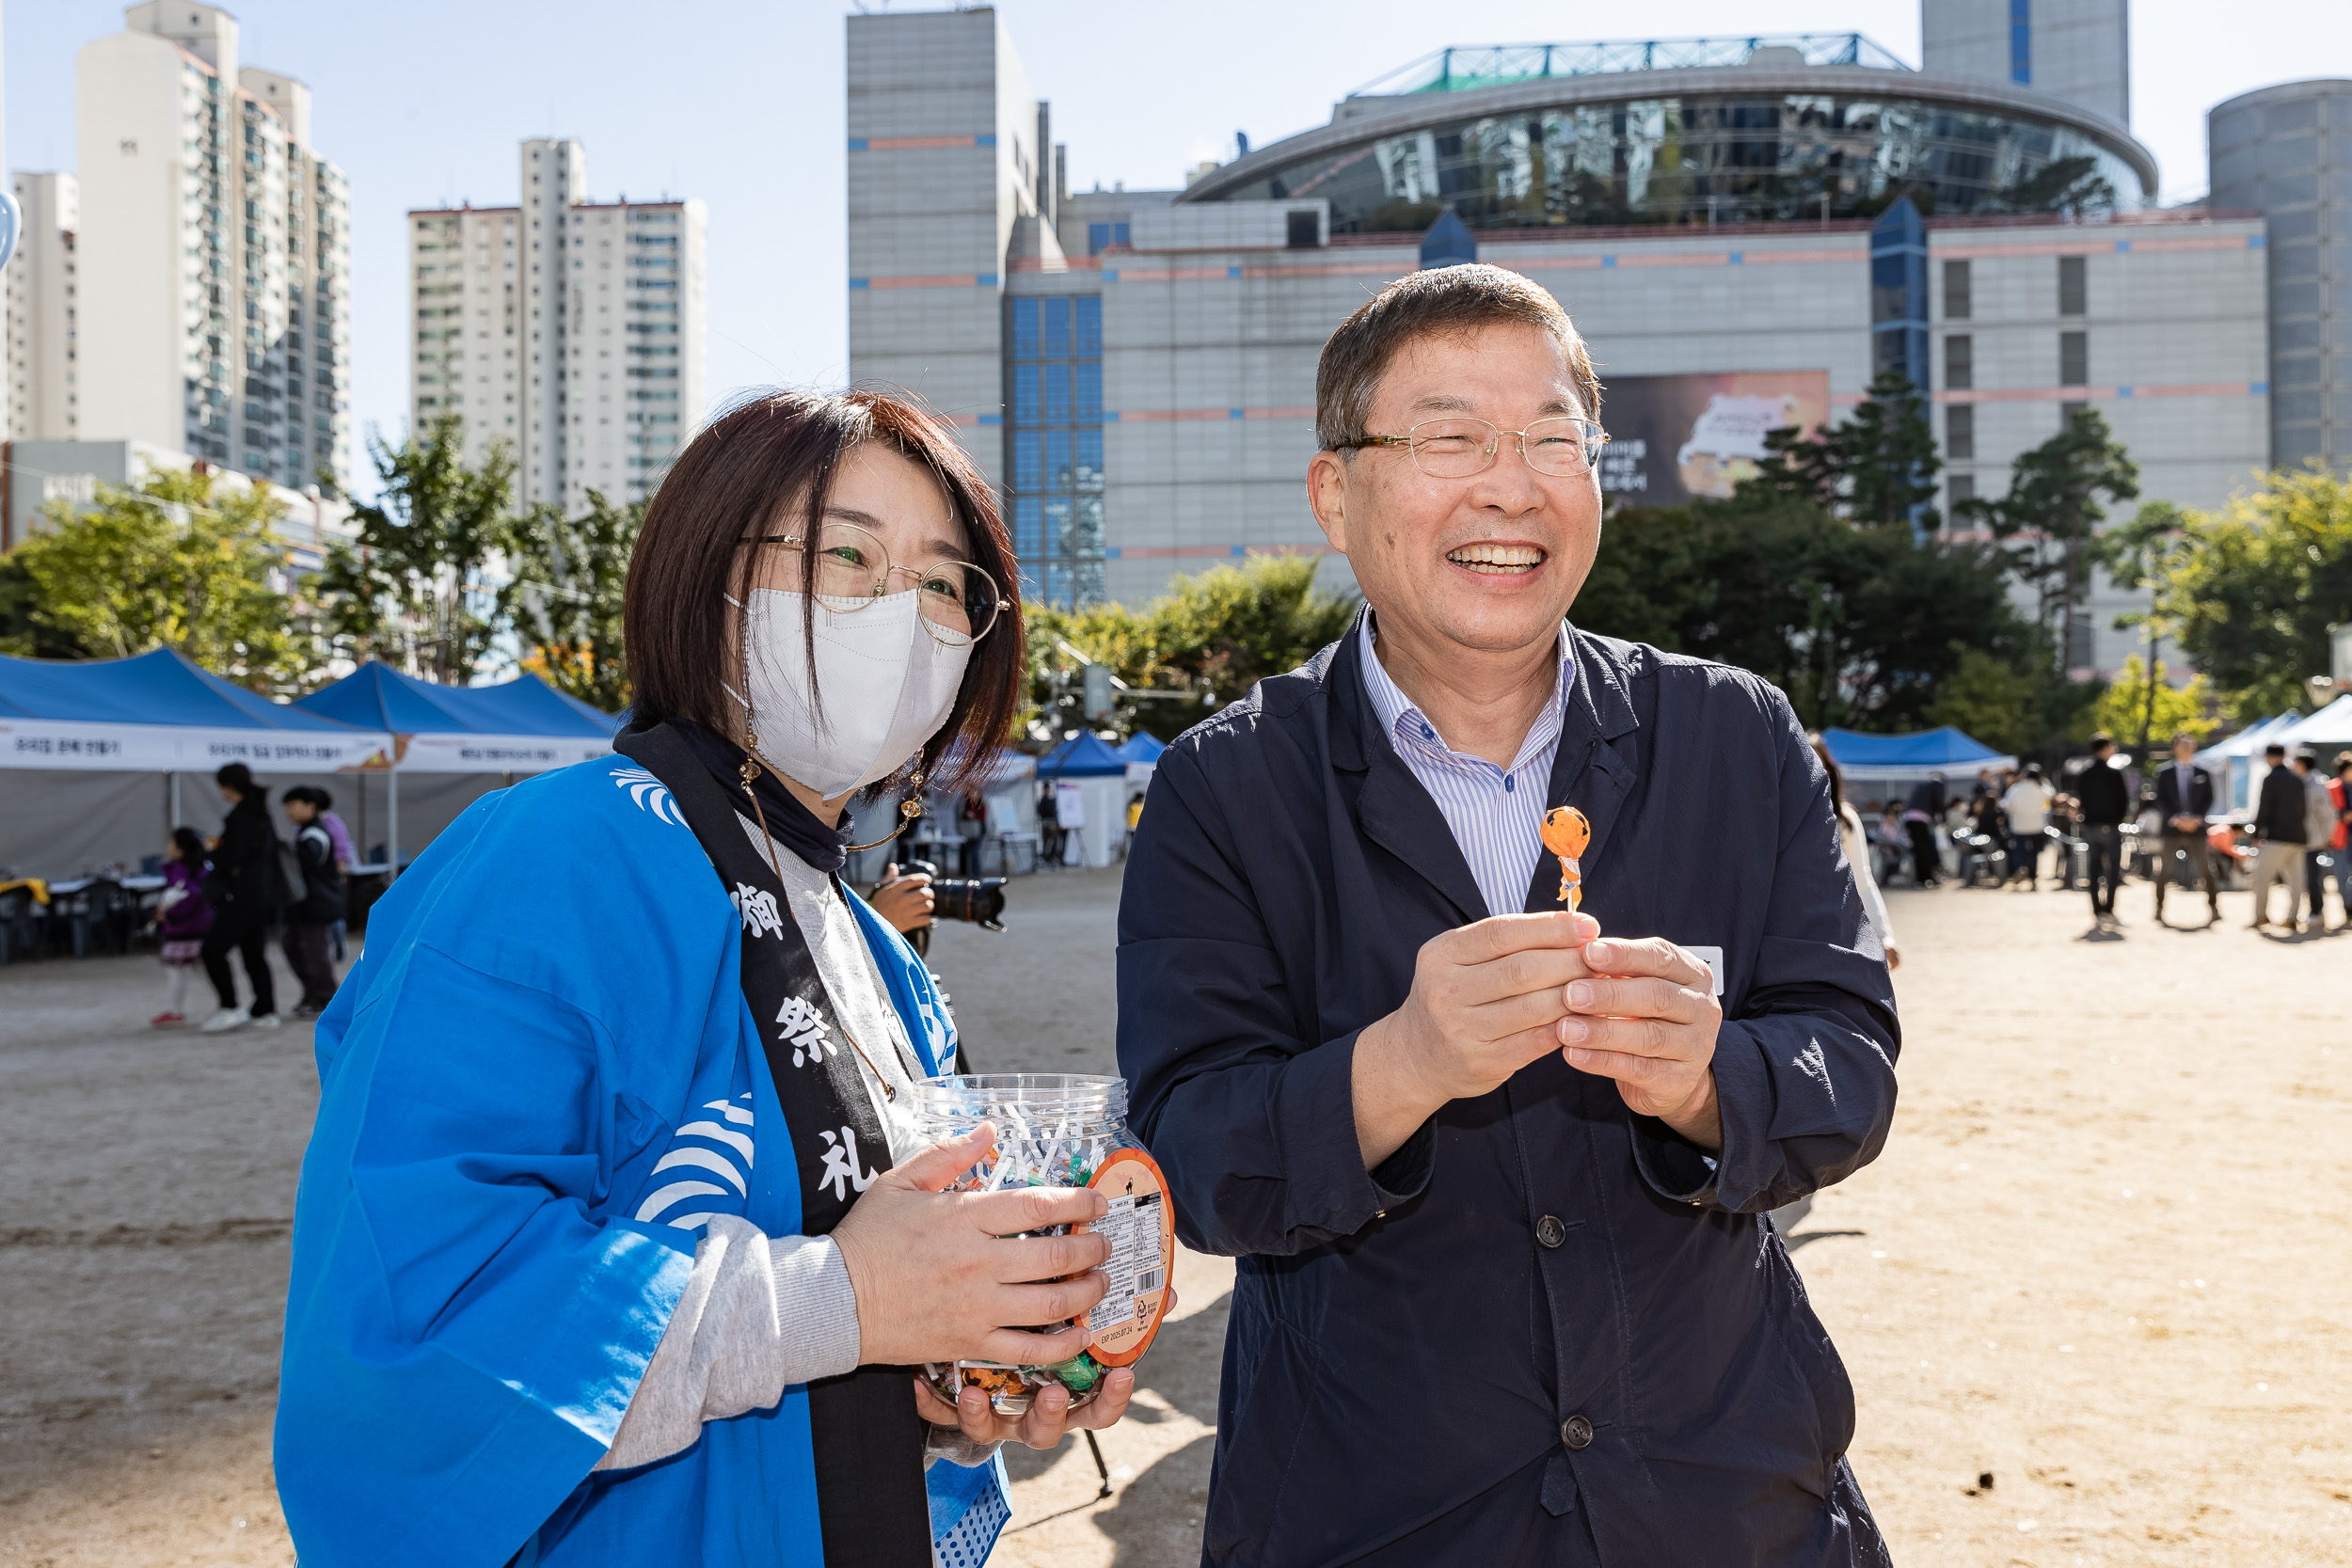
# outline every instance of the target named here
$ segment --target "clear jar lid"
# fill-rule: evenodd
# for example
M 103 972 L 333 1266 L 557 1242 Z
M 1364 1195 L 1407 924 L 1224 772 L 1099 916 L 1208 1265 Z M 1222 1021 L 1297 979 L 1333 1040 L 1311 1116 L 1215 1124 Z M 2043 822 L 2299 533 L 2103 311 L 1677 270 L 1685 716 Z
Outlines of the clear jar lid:
M 1124 1078 L 1104 1075 L 1014 1073 L 939 1076 L 914 1082 L 913 1106 L 927 1137 L 957 1136 L 984 1121 L 994 1122 L 1001 1135 L 1098 1135 L 1123 1128 L 1128 1090 Z

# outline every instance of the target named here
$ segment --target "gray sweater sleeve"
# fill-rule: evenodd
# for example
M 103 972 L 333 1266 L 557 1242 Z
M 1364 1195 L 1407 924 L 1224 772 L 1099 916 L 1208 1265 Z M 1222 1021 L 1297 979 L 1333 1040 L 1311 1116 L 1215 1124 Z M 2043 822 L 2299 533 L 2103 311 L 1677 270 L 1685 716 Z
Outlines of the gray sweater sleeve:
M 707 1225 L 687 1286 L 622 1419 L 613 1446 L 595 1468 L 614 1469 L 644 1465 L 693 1446 L 703 1423 L 776 1405 L 787 1386 L 852 1370 L 858 1363 L 859 1336 L 853 1287 L 837 1245 L 826 1237 L 769 1237 L 738 1216 L 716 1215 Z

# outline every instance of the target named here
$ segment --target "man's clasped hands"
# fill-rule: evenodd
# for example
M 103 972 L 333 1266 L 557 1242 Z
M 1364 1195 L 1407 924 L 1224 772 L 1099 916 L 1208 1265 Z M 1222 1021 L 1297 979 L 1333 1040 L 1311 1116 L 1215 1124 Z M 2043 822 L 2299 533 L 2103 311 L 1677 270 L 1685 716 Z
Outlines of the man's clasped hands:
M 1443 1102 L 1487 1094 L 1548 1051 L 1561 1050 L 1572 1068 L 1614 1080 L 1629 1110 L 1658 1119 L 1702 1149 L 1719 1149 L 1722 1136 L 1712 1062 L 1722 1014 L 1708 964 L 1664 938 L 1601 938 L 1599 923 L 1588 913 L 1561 911 L 1496 916 L 1442 933 L 1420 948 L 1410 992 L 1403 1006 L 1363 1030 L 1357 1042 L 1354 1085 L 1359 1136 L 1367 1168 L 1388 1159 Z

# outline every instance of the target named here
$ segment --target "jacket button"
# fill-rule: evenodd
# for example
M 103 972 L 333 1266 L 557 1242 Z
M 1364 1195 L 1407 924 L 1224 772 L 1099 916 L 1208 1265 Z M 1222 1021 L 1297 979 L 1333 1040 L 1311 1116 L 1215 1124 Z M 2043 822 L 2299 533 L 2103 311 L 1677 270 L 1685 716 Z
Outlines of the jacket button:
M 1540 1244 L 1547 1248 L 1557 1248 L 1564 1243 L 1566 1228 L 1557 1217 L 1547 1214 L 1540 1218 L 1535 1227 L 1535 1235 Z
M 1590 1445 L 1595 1433 L 1593 1425 L 1588 1418 L 1580 1414 L 1570 1418 L 1561 1427 L 1562 1441 L 1570 1450 L 1581 1450 Z

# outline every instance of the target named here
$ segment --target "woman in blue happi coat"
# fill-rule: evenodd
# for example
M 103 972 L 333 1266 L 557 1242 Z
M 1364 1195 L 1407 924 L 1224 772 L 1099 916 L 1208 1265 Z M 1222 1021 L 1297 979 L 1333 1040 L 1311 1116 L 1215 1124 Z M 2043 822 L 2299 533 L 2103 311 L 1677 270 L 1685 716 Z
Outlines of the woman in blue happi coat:
M 1095 1235 L 1000 1239 L 1099 1214 L 1091 1190 L 961 1195 L 941 1190 L 983 1153 L 987 1133 L 927 1148 L 914 1126 L 913 1080 L 956 1069 L 954 1026 L 920 961 L 840 880 L 845 803 L 865 789 L 972 776 L 1009 728 L 1025 660 L 1009 543 L 986 482 L 936 419 L 898 400 L 857 394 L 762 397 L 712 423 L 678 459 L 647 511 L 627 582 L 626 630 L 636 705 L 612 755 L 489 795 L 449 828 L 373 911 L 366 953 L 316 1029 L 323 1100 L 300 1180 L 276 1452 L 278 1486 L 304 1565 L 849 1564 L 900 1568 L 980 1561 L 1006 1513 L 997 1443 L 1055 1444 L 1066 1429 L 1118 1420 L 1134 1383 L 1122 1370 L 1079 1410 L 1055 1386 L 1017 1423 L 996 1418 L 976 1388 L 953 1407 L 911 1375 L 914 1364 L 963 1357 L 1054 1363 L 1083 1349 L 1086 1332 L 1021 1333 L 1085 1311 L 1104 1291 Z

